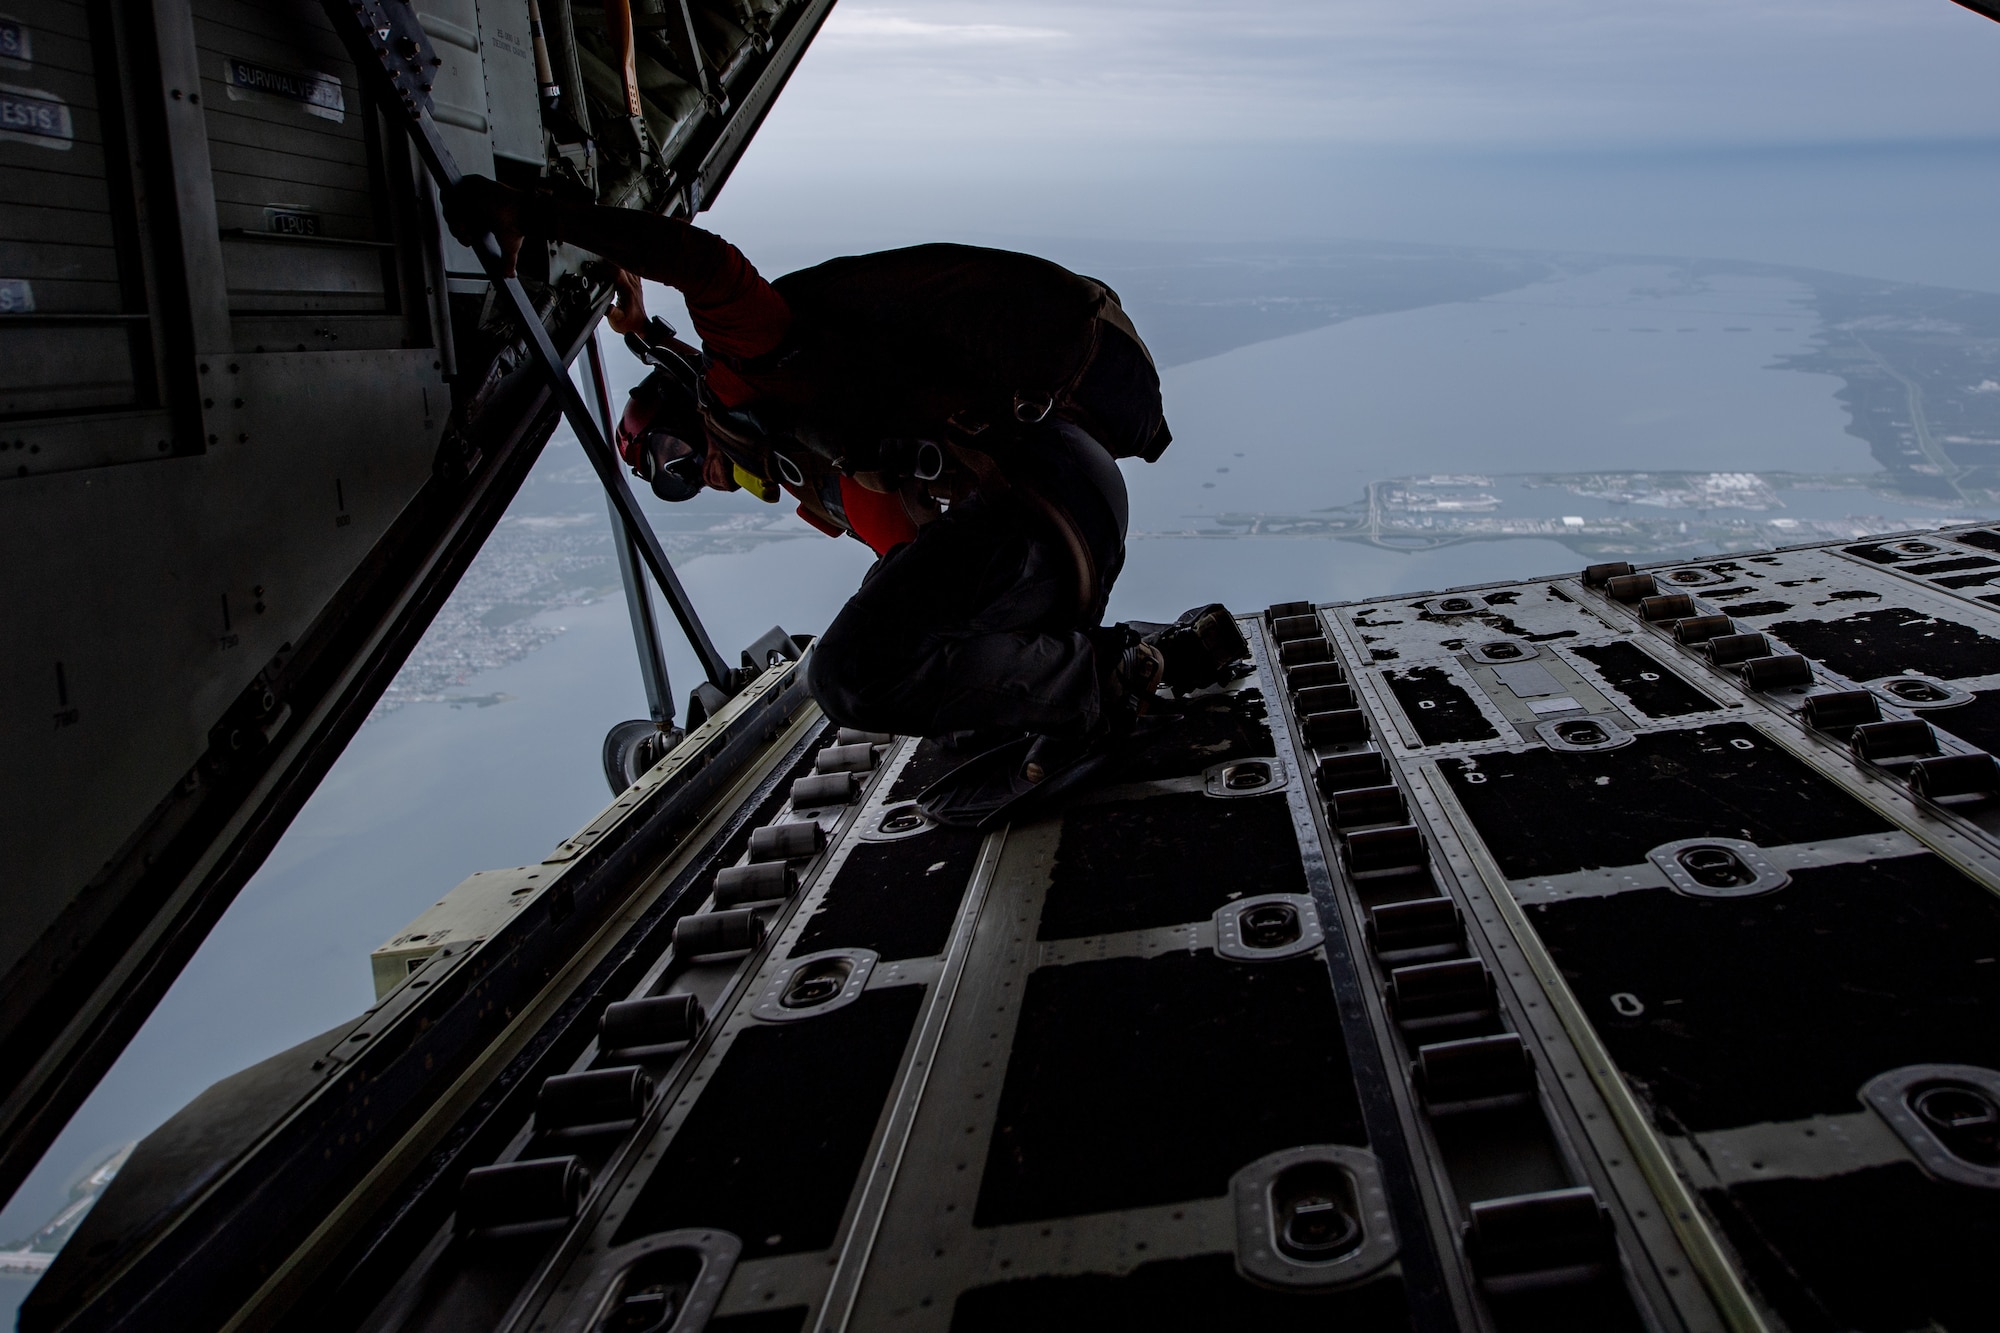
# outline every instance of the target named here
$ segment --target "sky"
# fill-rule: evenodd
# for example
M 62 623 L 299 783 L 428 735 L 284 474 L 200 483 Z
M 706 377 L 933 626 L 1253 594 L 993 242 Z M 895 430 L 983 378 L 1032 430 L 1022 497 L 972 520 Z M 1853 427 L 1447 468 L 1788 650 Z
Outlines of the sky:
M 1138 144 L 1326 143 L 1415 145 L 1660 146 L 1881 141 L 1959 135 L 1997 109 L 1987 20 L 1941 0 L 1514 0 L 1265 0 L 1249 3 L 952 3 L 897 8 L 844 2 L 836 8 L 801 77 L 821 113 L 783 145 L 921 144 L 959 159 L 974 151 L 1073 150 L 1086 135 L 1100 153 Z
M 1945 0 L 1253 0 L 1225 5 L 1184 0 L 998 4 L 969 0 L 890 6 L 842 0 L 708 219 L 777 270 L 839 249 L 953 236 L 985 240 L 1075 236 L 1226 241 L 1353 238 L 1763 259 L 2000 291 L 2000 262 L 1985 230 L 2000 201 L 2000 25 Z

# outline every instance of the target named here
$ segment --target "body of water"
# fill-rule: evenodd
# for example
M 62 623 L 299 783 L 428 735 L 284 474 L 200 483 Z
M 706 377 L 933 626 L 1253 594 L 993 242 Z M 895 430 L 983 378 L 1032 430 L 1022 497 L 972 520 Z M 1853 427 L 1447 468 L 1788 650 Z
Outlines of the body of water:
M 1865 443 L 1847 434 L 1837 377 L 1770 369 L 1780 357 L 1809 350 L 1818 323 L 1807 288 L 1790 280 L 1724 274 L 1702 279 L 1662 266 L 1613 266 L 1483 299 L 1351 321 L 1234 351 L 1166 372 L 1167 404 L 1177 440 L 1158 465 L 1131 473 L 1134 530 L 1167 532 L 1220 512 L 1303 512 L 1358 502 L 1372 480 L 1423 473 L 1688 469 L 1865 473 L 1879 470 Z

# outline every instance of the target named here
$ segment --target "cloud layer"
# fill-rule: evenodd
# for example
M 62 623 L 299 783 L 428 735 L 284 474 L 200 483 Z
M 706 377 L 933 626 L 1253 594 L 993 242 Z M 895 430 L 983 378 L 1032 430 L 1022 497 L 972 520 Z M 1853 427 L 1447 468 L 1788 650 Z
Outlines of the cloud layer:
M 2000 25 L 1943 0 L 1009 0 L 841 0 L 720 201 L 712 222 L 778 270 L 836 252 L 946 237 L 1030 246 L 1050 237 L 1223 240 L 1360 237 L 1432 243 L 1705 255 L 1795 263 L 2000 290 L 1990 219 L 2000 215 Z
M 1573 145 L 1843 142 L 2000 134 L 2000 27 L 1943 0 L 1512 0 L 1200 0 L 999 3 L 975 0 L 896 5 L 842 0 L 764 135 L 780 147 L 887 141 L 913 146 L 1057 144 L 1079 140 L 1146 143 L 1319 141 L 1344 144 Z

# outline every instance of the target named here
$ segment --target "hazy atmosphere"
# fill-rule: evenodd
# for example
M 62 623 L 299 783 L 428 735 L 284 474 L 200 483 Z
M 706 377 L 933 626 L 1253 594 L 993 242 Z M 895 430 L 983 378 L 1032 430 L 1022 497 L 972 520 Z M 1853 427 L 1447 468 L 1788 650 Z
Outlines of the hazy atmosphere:
M 1111 283 L 1161 361 L 1174 444 L 1156 466 L 1127 462 L 1133 533 L 1113 616 L 1164 619 L 1211 599 L 1247 613 L 1279 599 L 1331 600 L 1569 570 L 1616 552 L 1656 559 L 2000 516 L 2000 26 L 1942 0 L 1696 0 L 1648 5 L 1577 0 L 867 5 L 843 0 L 703 224 L 737 242 L 768 275 L 842 253 L 945 238 L 1035 251 Z M 470 872 L 537 859 L 608 802 L 598 749 L 608 726 L 645 713 L 602 495 L 575 444 L 560 432 L 485 552 L 370 722 L 103 1085 L 5 1211 L 0 1242 L 45 1224 L 92 1162 L 147 1132 L 213 1080 L 328 1028 L 373 1003 L 367 954 Z M 730 655 L 773 624 L 817 633 L 869 567 L 864 547 L 823 538 L 778 507 L 734 495 L 650 507 L 716 640 Z M 694 663 L 677 642 L 670 663 L 683 708 Z M 642 369 L 617 350 L 620 389 Z

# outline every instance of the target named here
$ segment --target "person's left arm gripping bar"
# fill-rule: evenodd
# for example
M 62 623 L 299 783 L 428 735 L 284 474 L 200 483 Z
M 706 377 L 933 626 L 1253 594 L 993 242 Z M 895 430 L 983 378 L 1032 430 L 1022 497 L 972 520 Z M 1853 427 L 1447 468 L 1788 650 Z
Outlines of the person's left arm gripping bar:
M 546 192 L 521 192 L 482 177 L 470 176 L 446 198 L 446 217 L 454 234 L 467 243 L 485 230 L 494 232 L 511 262 L 525 236 L 568 243 L 593 252 L 627 271 L 681 290 L 700 338 L 712 355 L 742 359 L 760 357 L 778 348 L 791 328 L 792 314 L 783 298 L 730 242 L 684 221 L 635 210 L 601 207 L 562 200 Z M 727 403 L 738 389 L 748 398 L 748 386 L 732 373 L 712 377 L 711 386 Z

